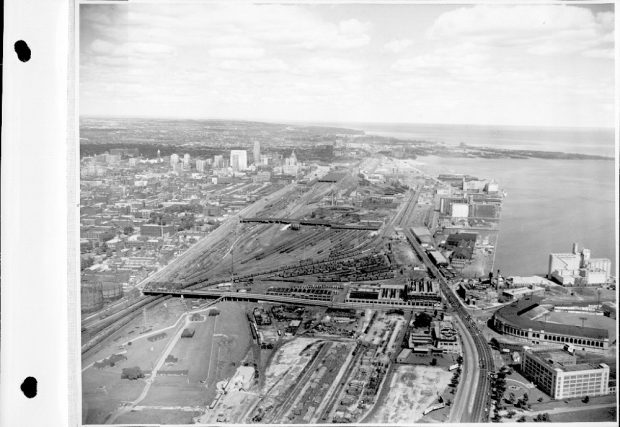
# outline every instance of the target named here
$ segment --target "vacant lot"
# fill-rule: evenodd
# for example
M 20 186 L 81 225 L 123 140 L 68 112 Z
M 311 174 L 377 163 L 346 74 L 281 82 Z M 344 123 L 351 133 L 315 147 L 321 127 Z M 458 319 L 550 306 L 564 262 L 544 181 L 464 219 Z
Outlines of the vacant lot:
M 205 322 L 191 322 L 189 326 L 197 331 L 193 338 L 181 338 L 170 353 L 179 360 L 175 363 L 163 366 L 141 405 L 148 406 L 207 406 L 215 395 L 216 382 L 230 377 L 239 363 L 246 353 L 250 343 L 249 331 L 243 306 L 233 303 L 218 304 L 221 314 L 217 316 L 206 316 Z M 120 332 L 116 343 L 112 341 L 97 354 L 93 361 L 103 359 L 113 354 L 126 351 L 123 355 L 128 359 L 102 369 L 91 367 L 83 371 L 83 422 L 88 423 L 104 423 L 109 414 L 114 411 L 124 402 L 133 401 L 139 396 L 145 385 L 144 380 L 129 381 L 120 379 L 122 368 L 136 366 L 148 371 L 152 369 L 168 343 L 183 322 L 175 328 L 167 329 L 165 338 L 150 342 L 146 337 L 134 338 L 132 334 L 127 335 L 127 329 L 132 330 L 136 325 L 131 325 Z M 176 423 L 189 423 L 194 415 L 192 411 L 178 411 L 178 418 L 174 418 L 174 410 L 146 409 L 142 411 L 133 411 L 121 416 L 117 421 L 129 423 L 134 421 L 164 423 L 169 419 Z M 188 369 L 188 375 L 178 376 L 164 375 L 166 370 L 177 370 Z M 160 327 L 166 317 L 171 325 L 179 318 L 168 314 L 156 322 Z M 118 345 L 128 338 L 133 340 L 122 350 Z M 209 376 L 208 383 L 200 383 Z
M 189 406 L 207 406 L 215 398 L 217 382 L 230 378 L 247 351 L 250 343 L 249 331 L 244 310 L 240 305 L 231 302 L 217 304 L 221 315 L 215 316 L 207 316 L 206 322 L 196 323 L 190 323 L 189 327 L 194 329 L 196 334 L 191 338 L 180 338 L 170 354 L 179 359 L 176 363 L 164 366 L 155 380 L 145 399 L 141 404 L 147 406 L 164 406 L 168 405 Z M 188 370 L 188 374 L 180 376 L 169 376 L 163 375 L 165 370 Z
M 421 418 L 425 410 L 447 386 L 453 374 L 442 368 L 422 366 L 399 366 L 394 372 L 390 382 L 388 394 L 382 402 L 378 402 L 378 409 L 371 418 L 365 421 L 371 423 L 410 424 Z

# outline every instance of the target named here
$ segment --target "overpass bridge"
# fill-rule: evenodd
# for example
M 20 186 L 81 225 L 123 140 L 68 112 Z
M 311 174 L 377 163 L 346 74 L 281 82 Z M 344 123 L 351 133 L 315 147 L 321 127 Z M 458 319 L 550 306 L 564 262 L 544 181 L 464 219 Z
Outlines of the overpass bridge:
M 434 305 L 416 305 L 391 301 L 386 303 L 379 302 L 375 303 L 357 302 L 343 302 L 329 301 L 306 298 L 293 297 L 258 293 L 209 290 L 173 289 L 150 288 L 142 291 L 145 296 L 165 296 L 191 298 L 200 298 L 215 299 L 220 298 L 225 301 L 269 302 L 272 303 L 313 306 L 325 307 L 339 309 L 354 309 L 358 310 L 367 309 L 384 310 L 397 309 L 401 309 L 405 311 L 419 311 L 442 310 Z

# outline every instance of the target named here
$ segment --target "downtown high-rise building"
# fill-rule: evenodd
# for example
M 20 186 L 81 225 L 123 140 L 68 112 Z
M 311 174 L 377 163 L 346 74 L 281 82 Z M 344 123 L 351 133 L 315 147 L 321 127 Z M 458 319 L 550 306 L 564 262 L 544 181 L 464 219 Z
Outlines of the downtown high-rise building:
M 185 170 L 189 170 L 190 168 L 190 164 L 191 158 L 190 154 L 186 153 L 184 156 L 183 161 L 183 169 Z
M 173 169 L 174 169 L 176 165 L 179 161 L 179 155 L 178 155 L 175 153 L 173 153 L 170 157 L 170 164 Z
M 256 165 L 260 164 L 260 143 L 259 141 L 255 141 L 254 143 L 253 150 L 253 163 Z
M 197 159 L 196 162 L 196 170 L 199 172 L 204 173 L 205 171 L 206 165 L 206 161 L 201 159 Z
M 234 171 L 241 171 L 247 169 L 247 154 L 246 150 L 231 150 L 230 155 L 230 165 Z

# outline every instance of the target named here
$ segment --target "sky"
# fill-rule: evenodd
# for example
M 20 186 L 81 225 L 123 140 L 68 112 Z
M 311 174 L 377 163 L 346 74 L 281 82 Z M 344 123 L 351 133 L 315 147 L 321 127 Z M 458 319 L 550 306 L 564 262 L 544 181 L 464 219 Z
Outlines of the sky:
M 420 123 L 501 125 L 614 127 L 614 5 L 390 5 L 366 4 L 264 5 L 209 3 L 205 4 L 94 4 L 80 6 L 80 114 L 90 116 L 123 116 L 181 118 L 215 118 L 274 121 Z

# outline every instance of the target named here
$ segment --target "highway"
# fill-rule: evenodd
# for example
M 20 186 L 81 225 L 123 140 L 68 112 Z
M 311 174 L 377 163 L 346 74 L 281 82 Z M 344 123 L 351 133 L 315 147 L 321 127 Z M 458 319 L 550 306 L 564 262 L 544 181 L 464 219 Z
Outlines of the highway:
M 478 382 L 473 381 L 469 384 L 473 391 L 467 394 L 468 400 L 472 402 L 463 412 L 460 420 L 454 420 L 461 422 L 484 422 L 488 421 L 490 402 L 490 391 L 491 391 L 489 374 L 494 371 L 493 359 L 491 351 L 483 335 L 476 325 L 476 321 L 472 318 L 449 286 L 447 280 L 427 255 L 425 251 L 410 230 L 404 229 L 405 234 L 410 244 L 427 267 L 430 273 L 439 281 L 443 295 L 454 310 L 464 328 L 465 336 L 463 341 L 472 339 L 478 358 Z M 464 355 L 476 361 L 475 354 Z M 455 402 L 455 404 L 465 404 L 465 402 Z M 463 346 L 467 348 L 465 341 Z

